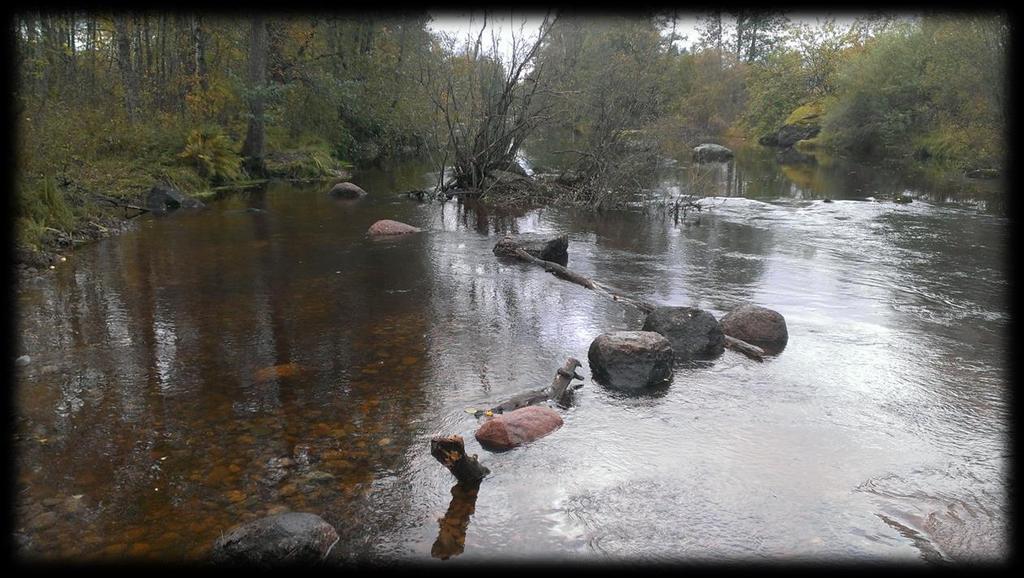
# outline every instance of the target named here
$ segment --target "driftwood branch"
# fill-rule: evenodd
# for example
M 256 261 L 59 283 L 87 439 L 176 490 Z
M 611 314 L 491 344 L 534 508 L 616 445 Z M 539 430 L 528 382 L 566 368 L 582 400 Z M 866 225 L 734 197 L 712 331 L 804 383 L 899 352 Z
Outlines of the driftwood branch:
M 505 236 L 493 248 L 494 254 L 500 257 L 508 257 L 539 266 L 558 277 L 592 290 L 615 301 L 625 303 L 636 307 L 645 313 L 649 313 L 655 309 L 655 305 L 643 300 L 629 296 L 617 289 L 596 281 L 556 263 L 544 260 L 529 254 L 509 236 Z M 758 361 L 762 361 L 766 353 L 762 348 L 755 346 L 737 338 L 725 335 L 725 346 Z
M 725 347 L 743 354 L 752 359 L 761 362 L 766 354 L 764 350 L 761 348 L 739 339 L 728 335 L 724 335 Z
M 582 365 L 574 357 L 568 357 L 562 367 L 557 370 L 551 385 L 545 388 L 540 388 L 526 391 L 504 401 L 486 410 L 467 409 L 467 412 L 472 413 L 477 418 L 487 415 L 500 414 L 524 407 L 541 403 L 550 400 L 557 402 L 561 401 L 565 395 L 573 379 L 584 380 L 575 370 Z M 576 387 L 582 387 L 581 383 Z
M 456 478 L 460 484 L 479 484 L 482 479 L 490 473 L 489 469 L 479 463 L 476 455 L 471 456 L 465 453 L 464 441 L 462 437 L 457 435 L 433 437 L 431 441 L 431 455 L 447 468 Z
M 514 258 L 524 262 L 539 266 L 558 277 L 599 293 L 615 301 L 623 302 L 638 308 L 646 313 L 653 311 L 656 307 L 648 302 L 629 296 L 621 291 L 603 283 L 596 281 L 556 263 L 538 258 L 528 253 L 515 242 L 513 238 L 506 236 L 495 245 L 493 252 L 497 256 Z

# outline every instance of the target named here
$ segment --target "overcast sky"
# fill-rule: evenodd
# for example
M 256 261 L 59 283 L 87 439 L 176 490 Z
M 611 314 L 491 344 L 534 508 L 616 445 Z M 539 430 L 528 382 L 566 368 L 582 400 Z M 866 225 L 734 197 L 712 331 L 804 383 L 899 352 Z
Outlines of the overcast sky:
M 507 10 L 489 10 L 487 18 L 488 29 L 497 32 L 503 55 L 507 58 L 511 51 L 511 33 L 513 29 L 518 37 L 520 29 L 529 37 L 535 38 L 545 13 Z M 432 31 L 454 34 L 459 42 L 469 37 L 475 38 L 483 21 L 483 11 L 438 11 L 429 11 L 432 18 L 427 27 Z M 681 39 L 676 43 L 680 48 L 689 47 L 697 40 L 699 35 L 696 29 L 698 13 L 688 13 L 680 12 L 678 15 L 676 33 Z M 831 15 L 827 11 L 816 14 L 803 13 L 797 14 L 788 14 L 791 20 L 812 24 Z M 840 25 L 851 24 L 856 15 L 845 13 L 832 15 Z M 485 33 L 485 41 L 489 42 L 491 33 Z

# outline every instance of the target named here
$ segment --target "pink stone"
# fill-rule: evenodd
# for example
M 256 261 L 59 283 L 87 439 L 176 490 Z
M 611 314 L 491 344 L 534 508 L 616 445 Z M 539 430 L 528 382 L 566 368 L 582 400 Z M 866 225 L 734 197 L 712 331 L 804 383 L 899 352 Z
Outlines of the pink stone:
M 506 413 L 497 415 L 483 423 L 476 432 L 475 436 L 479 443 L 486 449 L 494 451 L 507 450 L 540 438 L 554 431 L 563 425 L 563 421 L 557 412 L 548 407 L 542 406 L 529 406 Z
M 368 235 L 374 236 L 391 235 L 399 235 L 420 232 L 421 229 L 407 224 L 396 221 L 384 219 L 376 222 L 369 228 Z

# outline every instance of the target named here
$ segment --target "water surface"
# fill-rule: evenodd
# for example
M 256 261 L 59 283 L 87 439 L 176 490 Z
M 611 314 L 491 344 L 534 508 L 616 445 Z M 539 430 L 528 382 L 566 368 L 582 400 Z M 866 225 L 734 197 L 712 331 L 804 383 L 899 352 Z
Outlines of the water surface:
M 19 289 L 19 350 L 34 360 L 17 374 L 17 541 L 20 553 L 33 558 L 201 559 L 217 535 L 238 522 L 284 510 L 317 512 L 339 529 L 331 560 L 431 560 L 439 522 L 451 502 L 452 476 L 428 455 L 431 435 L 459 433 L 492 471 L 479 490 L 461 554 L 448 550 L 449 563 L 497 558 L 522 559 L 969 561 L 1000 559 L 1006 555 L 1007 379 L 1006 222 L 978 183 L 917 179 L 845 165 L 781 167 L 764 151 L 740 150 L 736 163 L 692 169 L 683 158 L 666 166 L 654 195 L 670 195 L 701 185 L 717 196 L 706 211 L 680 220 L 657 210 L 595 212 L 551 208 L 498 213 L 450 203 L 418 203 L 393 194 L 431 183 L 430 167 L 415 162 L 361 171 L 353 179 L 371 193 L 359 202 L 334 203 L 323 185 L 275 185 L 227 196 L 204 210 L 142 220 L 137 230 L 79 249 L 48 279 Z M 748 300 L 775 309 L 786 317 L 791 341 L 781 355 L 761 365 L 729 350 L 712 363 L 678 368 L 671 386 L 652 395 L 626 396 L 591 382 L 585 352 L 598 333 L 641 327 L 642 314 L 526 265 L 498 262 L 490 251 L 500 234 L 529 231 L 570 236 L 569 267 L 656 303 L 703 307 L 718 316 Z M 492 455 L 473 440 L 476 420 L 464 411 L 549 383 L 567 355 L 584 361 L 585 385 L 561 412 L 566 424 L 554 434 L 511 452 Z M 388 240 L 366 239 L 366 228 L 383 217 L 425 228 L 423 234 Z M 907 206 L 884 201 L 894 191 L 918 198 Z

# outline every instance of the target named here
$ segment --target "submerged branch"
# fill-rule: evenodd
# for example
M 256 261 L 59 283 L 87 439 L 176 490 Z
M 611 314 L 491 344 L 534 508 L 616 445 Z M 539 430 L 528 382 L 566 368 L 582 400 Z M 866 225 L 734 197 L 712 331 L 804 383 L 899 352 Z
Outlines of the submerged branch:
M 592 290 L 617 302 L 622 302 L 633 306 L 648 314 L 657 307 L 644 300 L 630 296 L 619 290 L 589 278 L 554 262 L 544 260 L 529 254 L 510 237 L 506 236 L 499 241 L 493 248 L 494 254 L 500 257 L 508 257 L 539 266 L 558 277 Z M 762 361 L 766 354 L 763 349 L 734 337 L 725 335 L 725 346 L 757 361 Z

